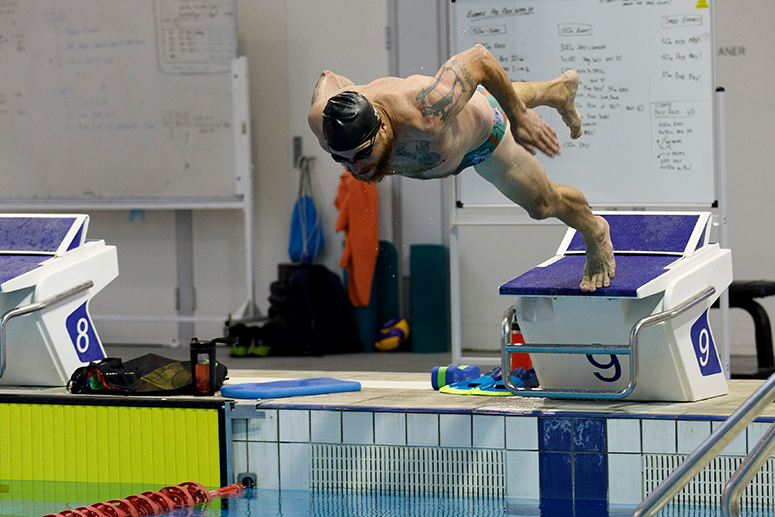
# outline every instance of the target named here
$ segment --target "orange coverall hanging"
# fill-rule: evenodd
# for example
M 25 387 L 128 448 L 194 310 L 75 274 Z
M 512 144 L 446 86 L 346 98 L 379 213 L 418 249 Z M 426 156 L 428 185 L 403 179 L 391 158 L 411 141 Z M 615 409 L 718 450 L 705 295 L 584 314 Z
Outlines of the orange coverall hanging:
M 341 177 L 337 196 L 334 203 L 339 212 L 334 229 L 345 232 L 345 243 L 339 266 L 347 270 L 348 293 L 353 307 L 365 307 L 369 304 L 374 272 L 379 251 L 378 193 L 376 186 L 355 180 L 350 173 L 343 173 Z

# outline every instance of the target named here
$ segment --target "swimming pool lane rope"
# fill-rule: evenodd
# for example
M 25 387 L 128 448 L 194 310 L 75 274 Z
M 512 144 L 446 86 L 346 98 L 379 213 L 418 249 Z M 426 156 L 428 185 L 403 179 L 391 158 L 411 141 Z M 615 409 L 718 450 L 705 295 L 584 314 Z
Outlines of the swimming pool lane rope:
M 235 484 L 211 491 L 206 490 L 201 484 L 194 482 L 185 482 L 178 485 L 167 486 L 157 491 L 149 491 L 138 494 L 131 495 L 123 499 L 116 499 L 77 508 L 64 510 L 58 513 L 47 515 L 43 517 L 147 517 L 168 513 L 176 509 L 206 504 L 216 497 L 220 498 L 240 495 L 246 488 L 241 484 Z

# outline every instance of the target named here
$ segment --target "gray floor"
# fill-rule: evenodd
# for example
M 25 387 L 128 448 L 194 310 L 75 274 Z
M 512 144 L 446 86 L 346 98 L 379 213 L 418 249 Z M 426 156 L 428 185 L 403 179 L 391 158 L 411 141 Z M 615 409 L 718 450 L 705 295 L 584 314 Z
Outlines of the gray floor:
M 345 371 L 378 371 L 391 372 L 430 373 L 434 366 L 443 366 L 451 363 L 451 352 L 426 354 L 406 352 L 342 354 L 314 357 L 268 357 L 264 358 L 254 357 L 239 358 L 228 356 L 227 349 L 219 347 L 217 353 L 218 359 L 230 369 L 249 370 Z M 107 356 L 120 358 L 125 361 L 150 353 L 177 360 L 189 360 L 189 351 L 187 347 L 106 345 Z

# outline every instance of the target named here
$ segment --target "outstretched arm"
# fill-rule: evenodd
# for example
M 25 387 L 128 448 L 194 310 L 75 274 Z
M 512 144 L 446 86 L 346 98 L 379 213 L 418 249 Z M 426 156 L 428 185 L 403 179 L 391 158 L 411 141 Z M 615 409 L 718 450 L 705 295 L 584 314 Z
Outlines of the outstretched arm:
M 555 131 L 549 126 L 518 97 L 506 72 L 488 50 L 480 44 L 452 57 L 442 67 L 431 86 L 423 90 L 418 97 L 418 101 L 425 102 L 423 106 L 424 114 L 437 114 L 442 122 L 447 117 L 456 115 L 472 97 L 477 85 L 481 84 L 494 96 L 501 106 L 510 122 L 511 130 L 516 141 L 533 153 L 537 148 L 551 157 L 560 152 L 560 148 Z
M 312 98 L 312 103 L 313 105 L 321 99 L 328 99 L 339 91 L 347 87 L 354 86 L 352 81 L 345 77 L 326 70 L 321 75 L 316 85 Z
M 466 65 L 458 60 L 460 53 L 444 63 L 434 78 L 432 83 L 419 91 L 415 99 L 421 109 L 423 117 L 433 122 L 442 123 L 455 117 L 469 101 L 475 92 L 478 83 L 473 79 Z

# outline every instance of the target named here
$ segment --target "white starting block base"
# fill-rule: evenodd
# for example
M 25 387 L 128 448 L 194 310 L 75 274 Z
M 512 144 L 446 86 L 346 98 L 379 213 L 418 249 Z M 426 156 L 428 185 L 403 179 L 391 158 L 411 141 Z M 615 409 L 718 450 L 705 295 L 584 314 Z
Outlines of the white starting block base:
M 65 386 L 75 368 L 105 358 L 105 353 L 89 314 L 90 299 L 118 275 L 117 249 L 100 241 L 85 241 L 88 224 L 88 215 L 0 215 L 0 311 L 6 333 L 0 345 L 3 360 L 0 366 L 0 385 L 27 386 Z
M 511 390 L 520 395 L 592 398 L 618 398 L 625 395 L 628 400 L 693 401 L 728 393 L 727 383 L 708 319 L 708 309 L 732 281 L 731 252 L 709 242 L 711 213 L 694 213 L 614 212 L 600 214 L 609 221 L 617 264 L 616 275 L 611 287 L 587 294 L 578 289 L 584 265 L 583 244 L 574 229 L 569 231 L 554 258 L 500 287 L 501 295 L 516 296 L 514 311 L 526 343 L 525 347 L 504 345 L 504 352 L 544 348 L 530 355 L 542 388 L 535 390 Z M 630 344 L 634 326 L 655 315 L 672 311 L 704 292 L 700 300 L 661 323 L 643 327 L 638 333 L 635 348 Z M 553 347 L 575 349 L 577 353 L 545 353 Z M 613 347 L 624 353 L 594 353 L 594 348 Z M 631 355 L 634 359 L 636 372 L 631 371 Z M 626 391 L 634 377 L 634 389 Z

